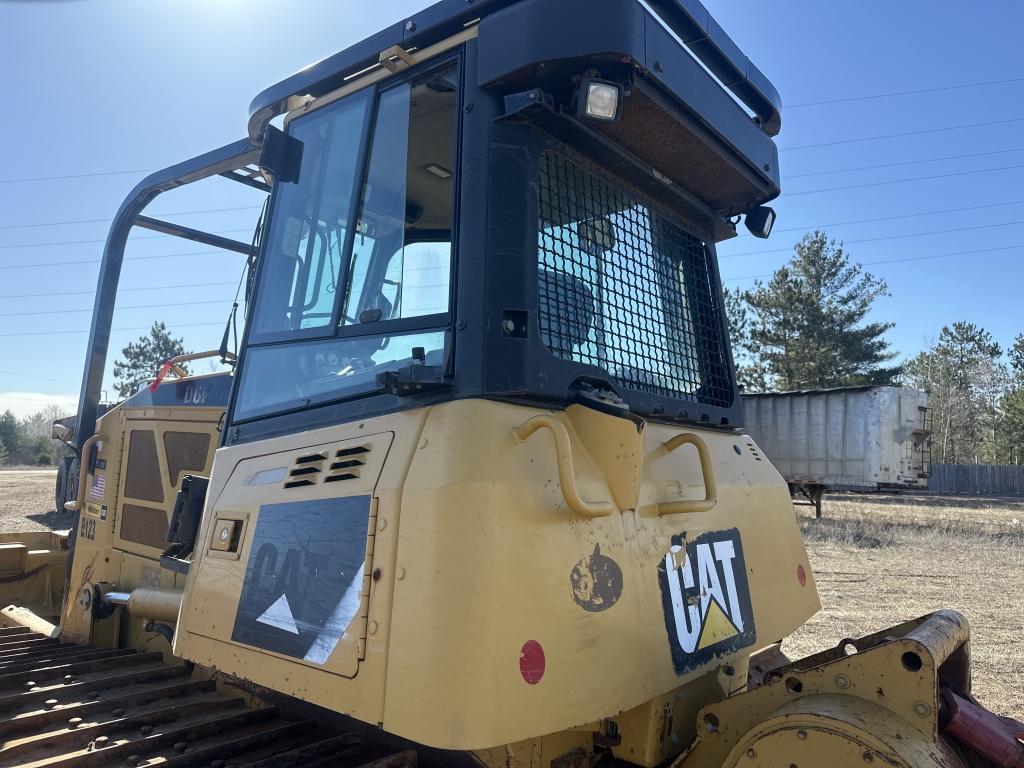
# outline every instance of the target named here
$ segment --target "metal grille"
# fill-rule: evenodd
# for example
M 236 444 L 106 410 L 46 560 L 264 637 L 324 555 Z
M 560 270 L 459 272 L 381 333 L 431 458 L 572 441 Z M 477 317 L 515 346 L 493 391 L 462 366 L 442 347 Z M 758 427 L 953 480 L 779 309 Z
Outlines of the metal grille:
M 713 406 L 730 407 L 733 400 L 733 385 L 710 260 L 710 249 L 700 240 L 636 200 L 629 192 L 604 180 L 561 155 L 550 151 L 543 153 L 539 166 L 539 322 L 542 339 L 550 351 L 560 358 L 604 368 L 615 381 L 628 388 L 660 396 L 682 398 Z

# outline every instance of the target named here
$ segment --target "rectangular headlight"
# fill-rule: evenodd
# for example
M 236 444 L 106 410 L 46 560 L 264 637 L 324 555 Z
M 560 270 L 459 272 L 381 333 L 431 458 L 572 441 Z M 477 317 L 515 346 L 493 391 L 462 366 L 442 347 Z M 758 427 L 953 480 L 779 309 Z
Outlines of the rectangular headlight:
M 618 83 L 592 79 L 583 79 L 580 88 L 580 116 L 605 122 L 613 122 L 618 119 L 621 102 L 622 88 Z

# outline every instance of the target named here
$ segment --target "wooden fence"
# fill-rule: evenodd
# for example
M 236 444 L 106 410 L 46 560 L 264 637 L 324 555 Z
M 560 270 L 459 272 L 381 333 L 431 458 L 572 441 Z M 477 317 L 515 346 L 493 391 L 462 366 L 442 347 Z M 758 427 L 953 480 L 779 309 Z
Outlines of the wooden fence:
M 1024 465 L 966 464 L 933 464 L 928 485 L 929 492 L 944 494 L 993 495 L 1024 496 Z

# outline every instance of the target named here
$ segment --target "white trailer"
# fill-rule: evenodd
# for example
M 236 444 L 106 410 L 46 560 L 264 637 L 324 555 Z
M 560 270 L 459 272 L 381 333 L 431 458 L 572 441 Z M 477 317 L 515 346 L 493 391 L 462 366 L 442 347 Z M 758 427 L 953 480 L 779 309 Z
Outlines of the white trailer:
M 927 489 L 930 463 L 930 429 L 927 392 L 887 385 L 828 389 L 742 395 L 744 428 L 787 481 L 794 499 L 801 497 L 815 506 L 817 518 L 821 516 L 821 497 L 826 489 L 868 491 L 887 489 Z

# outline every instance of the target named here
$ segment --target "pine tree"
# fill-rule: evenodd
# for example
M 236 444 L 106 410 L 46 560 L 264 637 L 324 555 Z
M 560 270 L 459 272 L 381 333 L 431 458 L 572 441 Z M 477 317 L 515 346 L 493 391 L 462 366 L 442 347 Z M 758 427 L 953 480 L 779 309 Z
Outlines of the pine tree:
M 788 264 L 776 271 L 767 285 L 760 282 L 742 295 L 753 314 L 750 329 L 750 354 L 763 362 L 775 388 L 798 389 L 867 384 L 879 385 L 890 384 L 900 373 L 899 366 L 886 366 L 895 356 L 884 337 L 893 324 L 865 321 L 877 298 L 887 295 L 887 283 L 862 270 L 859 264 L 851 263 L 841 244 L 831 240 L 820 230 L 805 236 L 795 247 L 795 256 Z
M 18 463 L 23 447 L 23 438 L 17 418 L 12 411 L 6 410 L 0 417 L 0 443 L 3 447 L 0 463 Z
M 152 379 L 164 363 L 171 358 L 185 353 L 182 339 L 176 339 L 171 336 L 163 322 L 153 324 L 148 336 L 142 336 L 135 342 L 129 343 L 122 351 L 122 359 L 115 362 L 113 370 L 115 386 L 120 397 L 127 397 L 137 391 L 139 383 Z
M 932 458 L 939 463 L 973 463 L 996 460 L 999 415 L 998 406 L 1009 382 L 1008 372 L 1000 360 L 1003 351 L 986 330 L 969 322 L 957 322 L 942 329 L 937 342 L 930 348 L 920 353 L 906 365 L 906 379 L 911 386 L 928 391 L 932 422 Z
M 1007 353 L 1010 367 L 1008 390 L 1001 397 L 998 408 L 995 444 L 993 450 L 995 463 L 1020 464 L 1024 458 L 1024 334 L 1019 334 Z
M 725 287 L 723 291 L 726 315 L 729 327 L 731 345 L 736 371 L 737 382 L 745 392 L 762 392 L 768 390 L 769 370 L 759 355 L 759 351 L 751 338 L 752 324 L 751 313 L 741 290 Z

